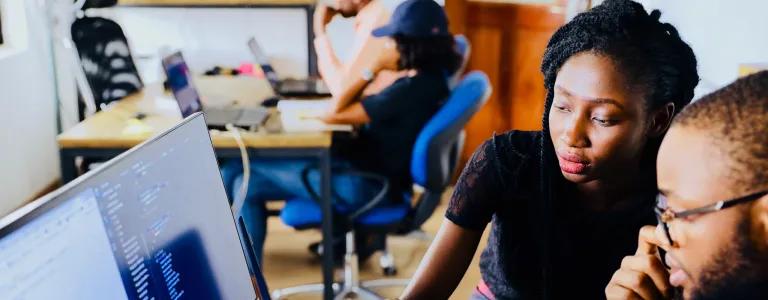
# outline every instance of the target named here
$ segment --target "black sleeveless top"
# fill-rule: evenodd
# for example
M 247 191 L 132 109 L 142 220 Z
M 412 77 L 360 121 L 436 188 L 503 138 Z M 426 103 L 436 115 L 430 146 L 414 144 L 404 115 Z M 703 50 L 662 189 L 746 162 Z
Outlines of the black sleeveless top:
M 455 224 L 467 229 L 482 231 L 488 223 L 493 222 L 487 245 L 481 256 L 480 265 L 482 278 L 497 299 L 543 299 L 542 287 L 548 286 L 547 297 L 554 299 L 605 299 L 604 290 L 612 275 L 619 267 L 623 257 L 635 253 L 639 229 L 644 225 L 655 224 L 653 210 L 655 190 L 640 195 L 648 201 L 637 201 L 637 207 L 605 213 L 586 211 L 570 201 L 568 195 L 573 195 L 561 174 L 554 174 L 559 181 L 551 215 L 552 238 L 549 246 L 547 286 L 543 284 L 541 252 L 539 231 L 542 221 L 538 203 L 543 200 L 541 193 L 541 146 L 542 132 L 511 131 L 488 140 L 478 148 L 461 174 L 450 201 L 446 217 Z

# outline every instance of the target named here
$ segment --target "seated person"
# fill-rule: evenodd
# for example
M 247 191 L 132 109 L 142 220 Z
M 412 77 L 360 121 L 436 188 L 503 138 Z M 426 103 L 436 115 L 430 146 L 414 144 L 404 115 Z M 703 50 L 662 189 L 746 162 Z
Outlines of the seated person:
M 636 255 L 625 257 L 606 289 L 607 299 L 659 299 L 663 298 L 704 299 L 768 299 L 768 70 L 741 79 L 693 103 L 676 118 L 659 151 L 657 171 L 659 192 L 657 207 L 660 223 L 657 227 L 647 225 L 641 231 Z
M 438 110 L 449 95 L 446 74 L 450 74 L 460 66 L 461 58 L 455 50 L 453 37 L 448 30 L 446 15 L 439 5 L 431 0 L 409 0 L 397 7 L 390 24 L 373 31 L 374 35 L 388 40 L 386 52 L 370 66 L 371 73 L 357 78 L 353 85 L 355 89 L 334 99 L 333 110 L 323 119 L 330 123 L 362 125 L 358 137 L 346 143 L 334 143 L 332 161 L 334 169 L 352 168 L 357 170 L 384 175 L 389 179 L 390 189 L 388 195 L 391 201 L 403 202 L 403 194 L 409 192 L 412 186 L 410 164 L 412 148 L 420 131 Z M 243 215 L 256 252 L 260 259 L 266 228 L 265 200 L 288 200 L 292 198 L 311 198 L 301 179 L 302 170 L 310 169 L 309 178 L 315 191 L 319 191 L 319 173 L 314 167 L 315 159 L 252 159 L 250 166 L 251 172 Z M 337 206 L 358 207 L 372 199 L 379 185 L 356 176 L 337 173 L 332 178 L 332 193 Z M 355 98 L 377 72 L 381 70 L 403 70 L 409 74 L 377 94 L 366 97 L 360 102 Z M 229 161 L 222 172 L 231 174 L 233 169 L 243 172 L 239 161 Z M 236 185 L 231 191 L 239 190 Z
M 489 240 L 479 262 L 482 277 L 472 299 L 597 299 L 604 297 L 605 286 L 622 258 L 636 250 L 637 232 L 642 226 L 656 223 L 652 210 L 655 197 L 655 154 L 673 116 L 692 99 L 698 79 L 695 55 L 671 25 L 659 22 L 660 12 L 647 13 L 640 3 L 624 0 L 609 0 L 578 16 L 554 33 L 545 51 L 542 66 L 547 95 L 542 131 L 528 132 L 514 131 L 495 136 L 479 147 L 465 168 L 456 185 L 440 230 L 401 299 L 447 299 L 459 283 L 471 262 L 487 224 L 492 223 Z
M 333 0 L 334 5 L 328 5 L 321 2 L 316 6 L 314 16 L 314 44 L 319 72 L 329 89 L 332 95 L 337 96 L 351 89 L 351 85 L 385 50 L 385 40 L 377 38 L 371 35 L 373 29 L 383 26 L 389 21 L 392 11 L 401 0 Z M 345 62 L 340 60 L 326 32 L 327 26 L 337 15 L 347 18 L 354 17 L 354 32 L 350 58 Z M 380 70 L 364 90 L 362 96 L 377 93 L 403 75 L 395 70 Z

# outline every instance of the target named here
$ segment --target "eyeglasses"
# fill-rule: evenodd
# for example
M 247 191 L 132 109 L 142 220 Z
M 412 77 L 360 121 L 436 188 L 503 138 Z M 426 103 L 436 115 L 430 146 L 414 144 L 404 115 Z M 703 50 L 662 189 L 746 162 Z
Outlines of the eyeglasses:
M 722 210 L 727 208 L 757 200 L 766 195 L 768 195 L 768 191 L 762 191 L 741 197 L 729 200 L 719 201 L 713 204 L 693 209 L 677 212 L 673 211 L 667 207 L 667 201 L 666 197 L 660 194 L 657 197 L 655 211 L 659 224 L 661 224 L 669 245 L 675 245 L 670 233 L 669 224 L 673 219 L 687 218 L 693 216 L 706 214 Z

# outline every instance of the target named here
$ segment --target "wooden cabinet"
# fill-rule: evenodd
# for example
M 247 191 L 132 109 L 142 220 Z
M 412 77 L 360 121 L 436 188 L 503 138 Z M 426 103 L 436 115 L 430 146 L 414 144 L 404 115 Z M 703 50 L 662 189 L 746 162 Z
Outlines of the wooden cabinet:
M 467 141 L 462 158 L 465 163 L 476 148 L 494 132 L 501 133 L 512 129 L 527 130 L 537 130 L 541 128 L 545 91 L 540 66 L 544 50 L 551 36 L 564 22 L 564 1 L 553 1 L 549 4 L 540 4 L 547 1 L 527 1 L 535 4 L 519 1 L 514 2 L 451 0 L 446 0 L 446 9 L 453 32 L 465 34 L 472 44 L 472 52 L 467 70 L 482 70 L 487 74 L 493 87 L 493 92 L 488 102 L 470 121 L 466 127 Z

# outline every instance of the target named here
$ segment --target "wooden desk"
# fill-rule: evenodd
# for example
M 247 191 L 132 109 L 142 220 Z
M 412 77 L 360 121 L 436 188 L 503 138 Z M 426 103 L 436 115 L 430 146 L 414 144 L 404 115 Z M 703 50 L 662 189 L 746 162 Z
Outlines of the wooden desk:
M 116 102 L 106 110 L 101 111 L 59 135 L 58 140 L 60 151 L 62 182 L 66 183 L 74 179 L 77 175 L 76 161 L 78 157 L 102 159 L 109 159 L 157 134 L 171 128 L 182 119 L 176 101 L 168 94 L 163 91 L 161 84 L 150 84 L 141 92 Z M 251 157 L 312 158 L 318 159 L 321 173 L 321 190 L 323 218 L 322 228 L 324 253 L 323 258 L 323 275 L 325 287 L 324 299 L 332 299 L 333 265 L 332 224 L 331 212 L 330 153 L 332 133 L 328 132 L 302 133 L 270 133 L 248 132 L 241 135 Z M 208 104 L 214 104 L 215 98 L 219 101 L 234 99 L 243 104 L 261 99 L 270 92 L 267 81 L 244 77 L 214 77 L 212 78 L 199 78 L 195 81 L 202 96 L 210 95 Z M 240 151 L 233 136 L 228 132 L 211 131 L 211 138 L 218 158 L 240 158 Z M 243 203 L 233 203 L 233 209 L 236 213 L 242 208 Z M 135 117 L 138 112 L 147 116 L 139 122 Z

